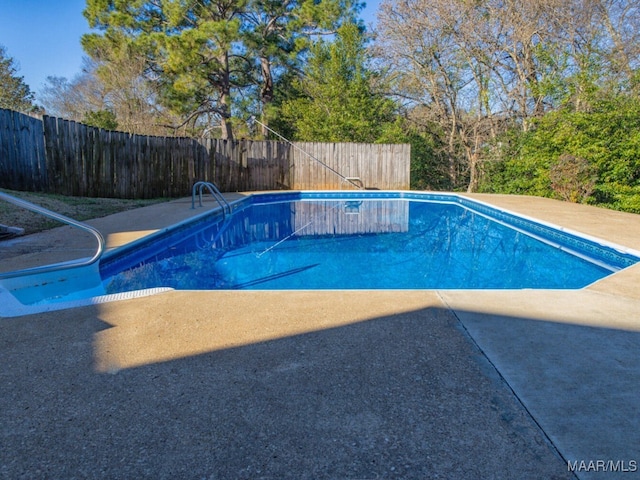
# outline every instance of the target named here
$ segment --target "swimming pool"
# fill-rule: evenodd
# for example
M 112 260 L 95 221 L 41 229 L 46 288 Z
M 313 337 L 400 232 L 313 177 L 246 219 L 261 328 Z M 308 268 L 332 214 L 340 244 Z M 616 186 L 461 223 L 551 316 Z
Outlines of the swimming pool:
M 238 289 L 284 290 L 316 289 L 576 289 L 584 287 L 640 260 L 635 252 L 456 195 L 414 192 L 353 191 L 349 192 L 296 192 L 256 194 L 232 204 L 232 215 L 216 210 L 107 254 L 94 268 L 67 273 L 63 281 L 39 278 L 36 283 L 18 279 L 2 286 L 20 304 L 53 308 L 93 301 L 106 301 L 129 297 L 132 292 L 150 294 L 171 289 L 229 290 Z

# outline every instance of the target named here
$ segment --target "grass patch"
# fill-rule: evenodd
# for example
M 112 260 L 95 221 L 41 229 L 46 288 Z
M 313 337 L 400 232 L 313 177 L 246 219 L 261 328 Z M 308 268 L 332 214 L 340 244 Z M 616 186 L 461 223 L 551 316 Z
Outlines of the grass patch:
M 122 199 L 74 197 L 50 194 L 23 192 L 0 189 L 3 192 L 21 199 L 38 205 L 76 220 L 83 221 L 101 217 L 170 200 L 165 198 L 145 200 L 132 200 Z M 14 205 L 0 199 L 0 224 L 10 226 L 23 228 L 26 234 L 36 233 L 45 230 L 63 225 L 57 221 Z

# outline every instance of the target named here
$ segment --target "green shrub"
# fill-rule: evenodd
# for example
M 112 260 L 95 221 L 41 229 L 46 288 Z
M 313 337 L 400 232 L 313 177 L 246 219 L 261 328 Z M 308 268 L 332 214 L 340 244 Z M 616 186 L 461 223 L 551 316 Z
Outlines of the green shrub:
M 488 192 L 535 195 L 593 204 L 620 210 L 640 213 L 640 100 L 630 95 L 619 94 L 599 99 L 586 111 L 575 111 L 570 108 L 564 108 L 549 113 L 535 121 L 529 132 L 513 130 L 500 140 L 507 146 L 502 148 L 500 159 L 486 167 L 480 191 Z

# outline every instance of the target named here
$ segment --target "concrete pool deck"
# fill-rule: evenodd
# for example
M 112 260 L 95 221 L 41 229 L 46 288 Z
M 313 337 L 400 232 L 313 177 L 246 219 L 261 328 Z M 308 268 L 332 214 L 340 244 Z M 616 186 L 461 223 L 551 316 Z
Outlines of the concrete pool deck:
M 640 472 L 640 265 L 636 265 L 580 291 L 428 291 L 168 292 L 156 296 L 0 320 L 0 478 L 507 478 L 638 478 Z M 640 251 L 640 216 L 531 197 L 469 195 L 485 202 Z M 62 228 L 0 244 L 2 270 L 91 254 L 91 239 Z M 147 207 L 88 222 L 104 232 L 110 249 L 195 214 L 188 199 Z M 569 472 L 567 461 L 578 468 Z

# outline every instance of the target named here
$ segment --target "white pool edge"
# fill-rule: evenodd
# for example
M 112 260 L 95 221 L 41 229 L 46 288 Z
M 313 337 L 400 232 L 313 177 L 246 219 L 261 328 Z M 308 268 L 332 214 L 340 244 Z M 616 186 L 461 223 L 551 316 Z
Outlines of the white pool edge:
M 152 288 L 97 296 L 76 300 L 64 302 L 58 302 L 41 305 L 25 305 L 20 302 L 5 288 L 0 285 L 0 304 L 3 308 L 0 312 L 0 317 L 5 318 L 10 318 L 28 315 L 95 305 L 117 301 L 146 297 L 169 291 L 173 291 L 173 288 L 163 287 Z

